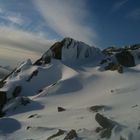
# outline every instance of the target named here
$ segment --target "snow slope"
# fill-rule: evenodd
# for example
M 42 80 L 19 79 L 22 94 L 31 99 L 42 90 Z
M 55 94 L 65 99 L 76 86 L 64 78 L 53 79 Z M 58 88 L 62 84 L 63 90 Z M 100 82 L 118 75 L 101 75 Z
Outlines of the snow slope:
M 20 85 L 22 88 L 20 95 L 30 98 L 31 102 L 25 106 L 20 103 L 20 98 L 12 99 L 7 103 L 3 109 L 6 113 L 5 117 L 0 119 L 0 139 L 5 140 L 46 140 L 60 129 L 64 130 L 64 134 L 51 140 L 63 140 L 64 138 L 71 129 L 75 129 L 78 136 L 77 140 L 96 140 L 101 139 L 100 134 L 95 132 L 95 130 L 99 125 L 95 119 L 96 112 L 89 111 L 89 107 L 96 105 L 103 105 L 106 107 L 98 112 L 118 123 L 119 125 L 113 128 L 110 140 L 139 140 L 140 136 L 139 129 L 138 129 L 140 121 L 139 117 L 140 113 L 140 105 L 139 101 L 140 97 L 139 75 L 140 71 L 140 64 L 138 64 L 134 67 L 128 68 L 124 68 L 124 72 L 122 75 L 116 71 L 100 71 L 99 66 L 90 61 L 81 65 L 77 65 L 69 66 L 63 61 L 52 59 L 51 63 L 43 65 L 33 65 L 30 60 L 28 60 L 20 65 L 10 77 L 6 79 L 6 83 L 0 91 L 4 91 L 8 94 L 8 98 L 11 98 L 15 87 Z M 63 107 L 67 110 L 59 113 L 57 107 Z M 30 77 L 34 71 L 39 71 L 34 76 Z

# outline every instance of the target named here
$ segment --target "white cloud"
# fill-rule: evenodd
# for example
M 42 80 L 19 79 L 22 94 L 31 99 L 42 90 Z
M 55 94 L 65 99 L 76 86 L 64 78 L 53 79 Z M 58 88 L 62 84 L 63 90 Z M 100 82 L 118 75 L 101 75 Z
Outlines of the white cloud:
M 132 10 L 127 16 L 127 18 L 130 18 L 136 20 L 140 20 L 140 8 L 139 8 Z
M 26 59 L 31 58 L 33 61 L 40 57 L 53 43 L 53 41 L 50 41 L 37 35 L 34 35 L 31 33 L 19 30 L 18 30 L 15 28 L 10 27 L 6 27 L 2 26 L 4 27 L 0 27 L 0 65 L 2 64 L 6 65 L 17 64 L 17 62 L 20 62 Z
M 94 42 L 96 37 L 96 33 L 95 30 L 94 30 L 85 24 L 86 23 L 88 23 L 88 12 L 86 9 L 85 4 L 86 6 L 86 1 L 84 0 L 33 0 L 37 8 L 40 12 L 46 21 L 47 24 L 49 24 L 49 26 L 61 36 L 64 37 L 70 37 L 90 43 L 90 44 Z M 85 23 L 84 20 L 87 20 Z
M 121 0 L 123 1 L 119 1 L 114 4 L 111 11 L 114 12 L 116 12 L 122 8 L 128 1 L 129 0 Z

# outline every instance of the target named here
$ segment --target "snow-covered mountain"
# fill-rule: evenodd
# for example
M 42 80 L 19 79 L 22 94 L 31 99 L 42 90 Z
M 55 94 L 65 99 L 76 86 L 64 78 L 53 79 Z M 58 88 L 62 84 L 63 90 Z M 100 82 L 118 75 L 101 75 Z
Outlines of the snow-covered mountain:
M 0 93 L 0 116 L 2 117 L 0 120 L 0 139 L 5 140 L 85 140 L 103 140 L 107 139 L 114 140 L 139 140 L 140 136 L 140 122 L 139 118 L 140 112 L 140 105 L 139 101 L 140 95 L 139 77 L 140 69 L 140 49 L 139 45 L 122 48 L 110 48 L 103 50 L 90 46 L 82 42 L 76 41 L 74 39 L 66 38 L 60 42 L 55 43 L 47 52 L 42 55 L 42 57 L 32 64 L 31 60 L 29 59 L 18 66 L 5 78 L 0 82 L 1 86 Z
M 102 59 L 103 55 L 103 54 L 99 48 L 92 47 L 88 45 L 83 42 L 74 40 L 75 39 L 69 38 L 64 38 L 61 42 L 57 42 L 45 53 L 43 55 L 40 59 L 35 62 L 35 64 L 45 64 L 50 63 L 52 58 L 60 60 L 64 63 L 68 65 L 79 64 L 83 64 L 89 62 L 87 61 L 92 61 L 96 62 Z

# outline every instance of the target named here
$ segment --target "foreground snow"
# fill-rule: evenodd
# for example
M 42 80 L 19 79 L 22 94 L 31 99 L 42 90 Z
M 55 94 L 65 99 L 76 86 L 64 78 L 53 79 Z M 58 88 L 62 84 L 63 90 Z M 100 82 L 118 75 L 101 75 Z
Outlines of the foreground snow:
M 0 140 L 45 140 L 49 137 L 54 134 L 60 129 L 65 130 L 65 133 L 62 135 L 51 140 L 63 140 L 67 133 L 70 129 L 75 129 L 77 133 L 80 140 L 95 140 L 100 139 L 100 135 L 94 131 L 99 125 L 95 120 L 96 113 L 90 111 L 89 107 L 96 105 L 103 105 L 108 108 L 98 111 L 105 116 L 117 122 L 121 126 L 118 128 L 114 127 L 110 140 L 137 140 L 140 138 L 140 134 L 138 128 L 140 122 L 139 118 L 140 112 L 140 103 L 139 105 L 140 91 L 139 82 L 140 64 L 132 68 L 125 68 L 123 74 L 120 74 L 115 71 L 107 71 L 101 72 L 98 66 L 94 67 L 89 63 L 83 66 L 70 67 L 65 65 L 59 61 L 53 60 L 51 64 L 46 65 L 42 66 L 33 66 L 29 60 L 20 66 L 20 73 L 13 73 L 7 80 L 7 84 L 0 91 L 7 91 L 10 99 L 11 93 L 13 89 L 12 88 L 18 85 L 22 85 L 22 89 L 21 96 L 28 96 L 32 102 L 24 106 L 19 104 L 19 100 L 13 100 L 3 109 L 8 111 L 5 117 L 0 119 Z M 34 70 L 38 70 L 38 74 L 28 81 L 28 79 L 31 74 Z M 57 109 L 58 106 L 63 107 L 67 110 L 63 112 L 58 112 Z

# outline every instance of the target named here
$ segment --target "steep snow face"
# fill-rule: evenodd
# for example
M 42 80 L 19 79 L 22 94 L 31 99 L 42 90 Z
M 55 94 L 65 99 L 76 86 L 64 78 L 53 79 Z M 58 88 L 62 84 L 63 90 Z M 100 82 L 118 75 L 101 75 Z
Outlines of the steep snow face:
M 92 47 L 88 45 L 83 42 L 77 41 L 69 38 L 65 38 L 63 42 L 64 42 L 62 49 L 62 61 L 66 63 L 81 63 L 85 61 L 93 60 L 93 62 L 97 62 L 96 61 L 101 59 L 103 56 L 103 55 L 100 49 L 98 48 Z

